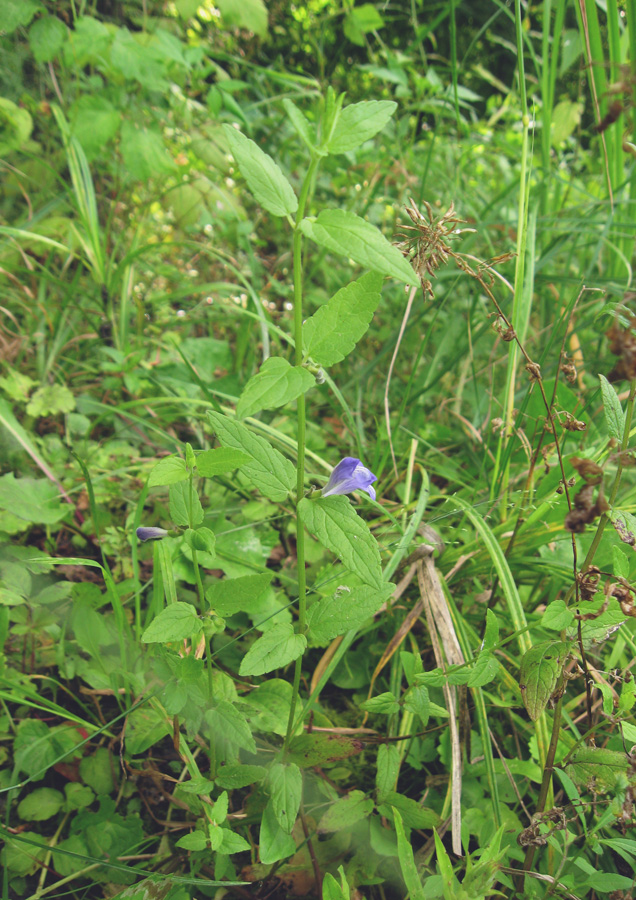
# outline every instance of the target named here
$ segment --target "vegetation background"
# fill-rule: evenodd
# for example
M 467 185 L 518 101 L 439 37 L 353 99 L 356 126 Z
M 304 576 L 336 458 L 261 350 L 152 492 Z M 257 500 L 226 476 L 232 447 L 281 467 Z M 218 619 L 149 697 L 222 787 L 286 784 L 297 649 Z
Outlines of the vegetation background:
M 328 900 L 477 900 L 498 896 L 629 899 L 635 895 L 636 698 L 634 589 L 636 532 L 632 413 L 636 391 L 636 339 L 632 289 L 636 188 L 634 127 L 636 0 L 395 0 L 391 2 L 241 0 L 0 0 L 0 792 L 3 898 L 63 897 L 150 900 L 312 897 Z M 340 459 L 352 456 L 375 474 L 377 497 L 318 495 Z

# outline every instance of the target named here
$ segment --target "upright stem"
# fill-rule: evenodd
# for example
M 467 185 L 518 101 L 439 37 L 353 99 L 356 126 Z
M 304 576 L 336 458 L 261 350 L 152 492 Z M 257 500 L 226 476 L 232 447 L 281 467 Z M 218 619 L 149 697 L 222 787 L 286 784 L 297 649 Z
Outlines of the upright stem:
M 306 591 L 304 527 L 298 506 L 304 495 L 306 411 L 305 397 L 302 393 L 297 400 L 297 438 L 298 444 L 296 494 L 296 546 L 298 577 L 298 614 L 297 633 L 304 634 L 306 626 Z M 294 327 L 295 365 L 302 366 L 303 358 L 302 326 L 303 322 L 302 238 L 300 227 L 304 215 L 311 185 L 321 157 L 313 156 L 302 185 L 296 217 L 293 244 Z M 292 696 L 283 751 L 287 751 L 294 730 L 296 709 L 299 692 L 302 666 L 302 654 L 295 662 Z

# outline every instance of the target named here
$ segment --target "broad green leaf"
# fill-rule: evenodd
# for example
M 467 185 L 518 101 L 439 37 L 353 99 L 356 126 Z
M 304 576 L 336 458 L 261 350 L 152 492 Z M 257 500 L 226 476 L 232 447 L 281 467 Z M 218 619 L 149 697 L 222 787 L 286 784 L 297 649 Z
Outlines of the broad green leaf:
M 29 43 L 35 59 L 38 63 L 50 62 L 57 56 L 67 38 L 68 30 L 65 24 L 55 16 L 45 15 L 40 18 L 30 27 L 28 35 Z
M 222 788 L 231 789 L 236 789 L 245 787 L 249 785 L 263 781 L 266 777 L 267 771 L 264 767 L 256 765 L 228 765 L 220 768 L 214 782 Z
M 282 829 L 274 813 L 272 800 L 266 806 L 262 816 L 259 839 L 259 854 L 261 863 L 270 864 L 293 855 L 296 851 L 296 844 L 292 837 Z
M 294 214 L 298 207 L 298 202 L 292 187 L 275 161 L 253 141 L 231 126 L 226 124 L 224 129 L 231 151 L 252 194 L 262 207 L 275 216 L 285 216 Z
M 315 148 L 315 131 L 309 121 L 299 108 L 289 98 L 284 98 L 282 102 L 286 112 L 296 131 L 310 151 Z
M 199 830 L 194 831 L 185 835 L 178 840 L 175 845 L 176 846 L 183 849 L 197 851 L 204 850 L 208 844 L 208 839 L 205 833 Z
M 344 33 L 347 38 L 358 46 L 364 46 L 365 42 L 365 35 L 370 32 L 382 28 L 385 22 L 374 4 L 369 3 L 365 3 L 358 6 L 353 6 L 349 11 L 345 20 L 344 27 Z
M 373 713 L 389 715 L 399 711 L 400 706 L 394 694 L 390 692 L 385 692 L 367 700 L 360 704 L 360 708 L 366 711 Z
M 214 803 L 208 814 L 211 821 L 218 825 L 223 823 L 227 819 L 229 800 L 227 791 L 224 790 Z
M 367 818 L 374 809 L 374 803 L 371 798 L 367 798 L 364 792 L 360 790 L 353 790 L 331 805 L 321 817 L 318 826 L 318 833 L 340 832 L 350 828 L 362 819 Z
M 621 725 L 624 737 L 628 745 L 632 745 L 636 744 L 636 725 L 630 723 L 624 720 Z M 636 853 L 636 845 L 634 849 Z
M 323 880 L 322 889 L 322 900 L 349 900 L 350 896 L 349 888 L 342 865 L 339 869 L 341 876 L 341 882 L 339 885 L 332 873 L 326 873 Z
M 497 674 L 500 666 L 499 662 L 494 655 L 487 651 L 479 654 L 473 666 L 467 670 L 468 676 L 466 680 L 467 687 L 476 688 L 482 687 L 493 681 Z
M 198 617 L 194 606 L 188 603 L 178 601 L 172 603 L 161 611 L 144 631 L 141 640 L 145 643 L 179 641 L 200 633 L 202 624 Z
M 122 125 L 121 136 L 121 151 L 125 170 L 133 180 L 144 181 L 154 177 L 165 176 L 176 171 L 176 165 L 168 153 L 161 134 L 157 131 L 138 127 L 127 119 Z
M 179 482 L 170 486 L 169 495 L 169 503 L 170 517 L 175 525 L 184 526 L 195 526 L 200 525 L 204 517 L 203 509 L 197 491 L 189 480 L 185 482 Z
M 31 844 L 15 839 L 6 839 L 2 853 L 2 862 L 8 871 L 17 876 L 25 876 L 34 873 L 49 851 L 48 845 L 50 838 L 31 832 L 29 836 Z M 41 849 L 33 844 L 42 845 Z
M 294 633 L 294 627 L 289 623 L 279 623 L 271 628 L 257 639 L 241 662 L 239 675 L 261 675 L 286 665 L 301 656 L 307 645 L 306 636 Z
M 558 148 L 563 141 L 567 140 L 577 128 L 581 120 L 581 116 L 584 109 L 583 103 L 574 101 L 567 99 L 559 102 L 555 105 L 552 111 L 551 132 L 550 138 L 552 146 Z
M 309 531 L 328 549 L 341 559 L 345 566 L 360 577 L 365 583 L 377 588 L 383 587 L 381 562 L 378 546 L 365 522 L 358 516 L 347 497 L 341 495 L 311 500 L 303 498 L 298 505 L 298 512 Z
M 612 508 L 608 514 L 613 525 L 622 542 L 626 543 L 636 550 L 636 517 L 632 514 L 624 510 Z
M 268 774 L 267 785 L 270 795 L 272 808 L 279 824 L 286 833 L 290 834 L 297 817 L 302 795 L 302 775 L 298 766 L 294 763 L 275 763 Z
M 569 651 L 569 646 L 562 642 L 549 641 L 539 643 L 532 647 L 524 654 L 520 668 L 520 687 L 525 706 L 532 720 L 536 720 L 542 713 L 556 687 L 559 676 Z
M 404 709 L 413 713 L 419 717 L 422 723 L 422 727 L 426 727 L 430 717 L 431 707 L 428 688 L 423 684 L 414 684 L 407 692 L 404 698 Z
M 384 101 L 370 100 L 350 105 L 341 110 L 336 126 L 326 148 L 331 153 L 342 153 L 354 149 L 372 137 L 384 128 L 397 108 L 397 103 L 390 101 Z
M 229 700 L 217 700 L 214 708 L 206 711 L 205 719 L 213 733 L 229 743 L 249 753 L 256 753 L 256 745 L 249 725 L 245 718 Z
M 601 789 L 612 789 L 616 784 L 617 780 L 625 778 L 630 760 L 624 752 L 612 750 L 606 748 L 586 747 L 579 747 L 570 758 L 570 762 L 566 769 L 566 773 L 570 776 L 575 783 L 586 785 L 595 782 Z
M 266 38 L 268 31 L 268 17 L 267 8 L 263 0 L 219 0 L 216 4 L 221 13 L 224 26 L 235 26 L 252 32 L 262 38 Z
M 627 556 L 618 546 L 614 545 L 612 547 L 613 568 L 614 576 L 628 579 L 630 570 L 629 561 Z
M 413 853 L 412 843 L 407 838 L 401 816 L 397 809 L 393 808 L 394 821 L 397 836 L 398 852 L 398 857 L 405 884 L 410 896 L 411 900 L 426 900 L 423 886 L 418 872 Z
M 250 455 L 235 449 L 222 447 L 198 453 L 195 458 L 198 474 L 203 477 L 211 477 L 235 470 L 251 460 Z
M 89 94 L 79 97 L 72 109 L 72 133 L 82 146 L 89 161 L 104 153 L 105 145 L 115 137 L 120 128 L 122 120 L 121 112 L 103 96 Z
M 216 539 L 214 533 L 208 527 L 202 527 L 198 529 L 189 529 L 184 533 L 183 538 L 185 542 L 191 549 L 214 557 L 215 552 L 215 545 Z
M 180 783 L 177 789 L 186 793 L 208 796 L 214 788 L 214 782 L 207 779 L 202 776 L 197 776 L 188 781 Z
M 292 739 L 287 757 L 288 761 L 294 762 L 302 768 L 321 766 L 325 763 L 332 762 L 351 757 L 359 753 L 364 749 L 364 744 L 352 737 L 345 735 L 330 734 L 318 732 L 314 733 L 301 735 Z
M 487 608 L 486 615 L 486 626 L 483 643 L 483 649 L 491 649 L 499 640 L 499 622 L 497 617 L 493 610 Z
M 49 787 L 43 787 L 36 789 L 26 796 L 18 805 L 18 816 L 22 819 L 28 821 L 45 821 L 51 818 L 57 814 L 64 804 L 64 795 L 59 791 Z
M 72 507 L 60 502 L 60 496 L 58 487 L 47 479 L 34 479 L 29 477 L 16 479 L 11 471 L 0 478 L 0 509 L 6 510 L 20 519 L 39 524 L 53 525 L 67 516 Z
M 378 587 L 358 586 L 352 588 L 344 587 L 338 589 L 333 597 L 319 600 L 310 607 L 307 618 L 310 639 L 315 643 L 324 643 L 339 635 L 359 626 L 377 611 L 380 607 L 393 593 L 395 585 L 390 583 L 384 584 Z
M 253 606 L 257 605 L 264 593 L 268 589 L 273 577 L 273 572 L 250 575 L 232 579 L 226 579 L 212 584 L 206 590 L 206 598 L 212 610 L 219 616 L 228 617 L 238 612 L 250 612 Z
M 254 434 L 243 424 L 225 416 L 214 412 L 208 413 L 213 428 L 221 444 L 244 452 L 251 457 L 252 461 L 242 466 L 242 471 L 268 499 L 280 502 L 286 499 L 296 486 L 296 471 L 291 461 L 287 459 L 266 440 Z
M 185 461 L 180 457 L 174 455 L 163 458 L 154 466 L 149 475 L 148 482 L 149 487 L 169 485 L 177 483 L 186 480 L 188 477 Z
M 308 370 L 300 366 L 291 366 L 287 360 L 281 357 L 269 357 L 263 364 L 258 372 L 245 385 L 238 403 L 236 412 L 239 418 L 244 418 L 264 409 L 271 409 L 281 407 L 295 399 L 315 385 L 315 378 Z
M 28 25 L 36 13 L 43 9 L 43 5 L 37 0 L 0 0 L 0 27 L 8 36 L 19 27 Z
M 134 756 L 144 753 L 171 732 L 171 726 L 165 715 L 147 705 L 135 709 L 128 715 L 125 739 L 125 746 L 128 754 Z
M 398 249 L 389 242 L 377 228 L 365 220 L 350 212 L 340 209 L 328 209 L 322 211 L 316 219 L 304 218 L 300 226 L 302 232 L 318 244 L 333 252 L 349 258 L 368 269 L 393 277 L 412 286 L 419 286 L 419 280 L 409 263 Z
M 608 639 L 626 619 L 621 607 L 616 598 L 610 596 L 609 601 L 602 595 L 585 604 L 585 613 L 596 613 L 596 617 L 581 623 L 581 634 L 584 646 L 589 649 Z M 568 629 L 567 637 L 574 641 L 578 635 L 578 629 L 575 623 Z M 605 610 L 601 609 L 607 602 Z
M 408 828 L 424 829 L 436 827 L 440 824 L 440 817 L 438 813 L 431 809 L 420 805 L 417 801 L 394 791 L 387 794 L 378 811 L 390 818 L 396 809 L 404 823 Z
M 622 442 L 625 425 L 625 415 L 616 392 L 605 376 L 599 374 L 605 418 L 609 434 L 618 441 Z
M 541 617 L 540 623 L 542 627 L 552 630 L 561 631 L 570 626 L 574 620 L 574 612 L 567 608 L 564 600 L 556 600 L 547 605 Z
M 36 418 L 63 413 L 68 413 L 75 409 L 76 402 L 73 394 L 67 386 L 59 384 L 44 385 L 33 393 L 26 408 L 27 414 Z
M 366 332 L 381 298 L 382 276 L 375 272 L 370 272 L 339 290 L 332 298 L 304 323 L 303 330 L 304 353 L 321 366 L 330 366 L 344 359 Z
M 93 791 L 90 787 L 81 784 L 77 782 L 70 782 L 65 785 L 65 806 L 67 810 L 72 811 L 85 808 L 93 803 L 95 799 L 95 795 Z
M 111 755 L 106 747 L 99 747 L 93 755 L 84 757 L 80 763 L 79 772 L 82 779 L 98 796 L 110 794 L 116 786 L 114 778 L 114 767 Z
M 217 852 L 228 855 L 249 850 L 251 849 L 251 845 L 243 838 L 226 827 L 221 829 L 222 840 Z
M 398 748 L 395 744 L 381 744 L 378 749 L 376 761 L 377 770 L 375 779 L 378 802 L 383 802 L 384 797 L 395 790 L 400 768 L 400 752 Z

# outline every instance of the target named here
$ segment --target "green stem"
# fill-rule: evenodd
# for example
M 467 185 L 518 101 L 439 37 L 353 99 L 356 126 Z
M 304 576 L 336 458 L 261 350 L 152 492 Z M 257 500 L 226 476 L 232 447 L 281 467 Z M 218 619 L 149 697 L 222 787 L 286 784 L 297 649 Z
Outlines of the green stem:
M 302 393 L 297 401 L 297 432 L 298 448 L 296 474 L 296 545 L 298 580 L 298 612 L 297 633 L 304 634 L 306 626 L 306 591 L 304 527 L 298 506 L 304 495 L 306 412 L 305 398 Z M 295 354 L 295 366 L 301 366 L 303 361 L 302 327 L 303 323 L 302 235 L 300 224 L 303 220 L 311 186 L 320 160 L 319 156 L 313 156 L 302 185 L 296 217 L 293 241 L 294 330 Z M 294 721 L 299 692 L 303 655 L 295 660 L 292 696 L 283 750 L 287 751 L 295 726 Z

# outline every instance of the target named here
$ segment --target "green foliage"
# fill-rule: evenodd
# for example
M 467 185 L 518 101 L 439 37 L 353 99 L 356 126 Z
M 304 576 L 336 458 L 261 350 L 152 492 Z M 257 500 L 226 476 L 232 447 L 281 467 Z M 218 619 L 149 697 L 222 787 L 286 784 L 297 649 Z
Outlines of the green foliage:
M 576 896 L 584 900 L 631 889 L 635 686 L 633 409 L 635 400 L 631 206 L 635 189 L 631 60 L 636 54 L 635 4 L 555 2 L 533 9 L 522 4 L 439 5 L 222 0 L 214 8 L 197 2 L 101 4 L 0 0 L 0 279 L 3 295 L 0 346 L 0 788 L 5 814 L 1 834 L 6 896 L 117 896 L 125 900 L 187 900 L 215 894 L 300 895 L 322 900 Z M 320 494 L 327 476 L 345 456 L 372 472 L 377 496 Z

